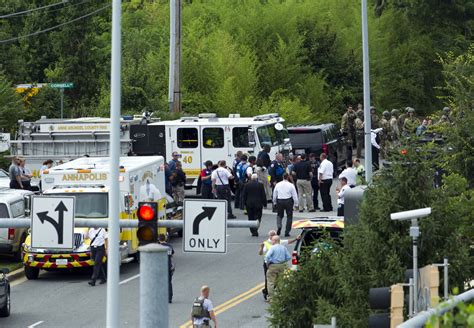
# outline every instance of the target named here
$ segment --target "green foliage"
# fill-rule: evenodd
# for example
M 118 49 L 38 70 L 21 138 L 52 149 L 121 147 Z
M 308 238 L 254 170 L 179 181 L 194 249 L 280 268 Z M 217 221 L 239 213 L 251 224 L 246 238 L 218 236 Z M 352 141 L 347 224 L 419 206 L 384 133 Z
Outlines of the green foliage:
M 199 0 L 183 2 L 182 89 L 183 109 L 186 113 L 214 112 L 224 115 L 237 112 L 247 116 L 270 107 L 286 116 L 291 121 L 336 121 L 348 102 L 354 104 L 362 101 L 360 4 L 351 0 L 326 1 L 276 0 L 261 1 Z M 452 5 L 433 0 L 372 1 L 377 14 L 369 16 L 372 94 L 374 104 L 380 109 L 412 106 L 427 114 L 441 106 L 435 87 L 443 78 L 442 68 L 449 59 L 444 57 L 445 51 L 451 51 L 454 59 L 472 43 L 472 8 L 467 1 L 456 1 Z M 11 83 L 50 82 L 74 82 L 76 88 L 66 91 L 66 116 L 108 115 L 110 91 L 110 8 L 98 14 L 50 32 L 0 46 L 0 68 Z M 146 109 L 164 112 L 168 110 L 169 1 L 131 1 L 123 3 L 123 37 L 122 112 L 139 113 Z M 0 39 L 7 39 L 60 24 L 102 7 L 106 3 L 74 1 L 59 7 L 1 20 Z M 2 0 L 0 13 L 6 14 L 47 4 L 55 1 Z M 48 91 L 46 96 L 37 96 L 36 106 L 54 117 L 58 116 L 58 103 Z M 43 113 L 32 109 L 30 118 L 36 118 Z M 443 57 L 443 63 L 438 60 L 439 54 Z
M 428 328 L 434 328 L 439 327 L 443 328 L 462 327 L 466 327 L 470 328 L 474 327 L 474 303 L 467 304 L 463 302 L 459 302 L 454 310 L 447 312 L 440 317 L 434 316 L 431 317 L 426 326 Z
M 11 83 L 0 70 L 0 129 L 10 133 L 16 125 L 17 121 L 22 115 L 22 105 L 20 97 L 11 86 Z

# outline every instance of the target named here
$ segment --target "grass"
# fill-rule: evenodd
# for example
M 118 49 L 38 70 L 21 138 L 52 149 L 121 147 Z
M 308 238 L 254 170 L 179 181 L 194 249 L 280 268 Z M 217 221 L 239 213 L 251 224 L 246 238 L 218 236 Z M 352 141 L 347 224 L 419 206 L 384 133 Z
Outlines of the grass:
M 0 256 L 0 269 L 3 268 L 8 268 L 10 271 L 11 272 L 18 269 L 22 267 L 22 262 L 15 262 L 13 259 L 13 258 L 6 256 Z

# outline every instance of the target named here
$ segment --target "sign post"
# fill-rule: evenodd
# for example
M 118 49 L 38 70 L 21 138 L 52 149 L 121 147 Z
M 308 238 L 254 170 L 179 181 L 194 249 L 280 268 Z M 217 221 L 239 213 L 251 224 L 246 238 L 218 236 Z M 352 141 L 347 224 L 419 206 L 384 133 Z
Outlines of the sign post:
M 32 201 L 31 230 L 31 248 L 58 249 L 74 249 L 74 207 L 75 197 L 69 197 L 63 196 L 59 197 L 49 196 L 33 196 Z
M 74 84 L 71 82 L 67 82 L 63 83 L 51 83 L 47 85 L 52 88 L 60 89 L 60 95 L 61 113 L 61 119 L 63 119 L 64 105 L 64 89 L 69 88 L 73 88 Z
M 223 200 L 212 200 L 190 199 L 185 199 L 183 207 L 184 220 L 183 235 L 183 252 L 214 253 L 227 253 L 227 201 Z

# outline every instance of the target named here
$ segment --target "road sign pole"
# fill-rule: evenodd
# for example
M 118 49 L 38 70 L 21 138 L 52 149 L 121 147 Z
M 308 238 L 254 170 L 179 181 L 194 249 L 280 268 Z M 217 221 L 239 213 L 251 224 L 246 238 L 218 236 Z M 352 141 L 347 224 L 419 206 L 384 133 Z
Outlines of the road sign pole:
M 365 173 L 366 181 L 370 184 L 372 177 L 372 157 L 371 134 L 370 98 L 370 76 L 369 64 L 368 29 L 367 6 L 367 0 L 361 0 L 362 24 L 362 33 L 363 55 L 363 84 L 364 106 L 364 132 L 365 136 L 364 141 L 365 145 L 364 149 L 365 163 Z
M 140 257 L 140 328 L 169 327 L 168 306 L 168 252 L 168 248 L 154 243 L 139 247 Z
M 119 238 L 120 227 L 119 222 L 119 167 L 120 157 L 120 129 L 121 95 L 121 0 L 113 0 L 112 5 L 112 41 L 111 64 L 111 97 L 110 120 L 110 173 L 109 177 L 110 181 L 109 196 L 109 248 L 107 274 L 108 275 L 107 294 L 107 312 L 106 321 L 107 327 L 114 328 L 119 327 L 119 265 L 120 265 Z
M 60 95 L 61 111 L 61 119 L 63 119 L 64 105 L 64 88 L 61 88 L 60 91 Z

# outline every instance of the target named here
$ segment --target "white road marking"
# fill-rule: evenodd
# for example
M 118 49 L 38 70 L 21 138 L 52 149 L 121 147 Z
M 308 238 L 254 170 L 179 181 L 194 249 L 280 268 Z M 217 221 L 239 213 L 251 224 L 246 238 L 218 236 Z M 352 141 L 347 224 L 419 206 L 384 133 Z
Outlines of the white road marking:
M 120 282 L 119 285 L 121 285 L 129 282 L 140 277 L 140 274 L 138 274 L 136 275 L 131 277 Z
M 39 321 L 29 326 L 28 327 L 28 328 L 32 328 L 37 326 L 43 323 L 45 321 Z
M 13 287 L 23 283 L 27 281 L 27 278 L 26 277 L 23 277 L 16 279 L 12 282 L 10 284 L 11 287 Z

